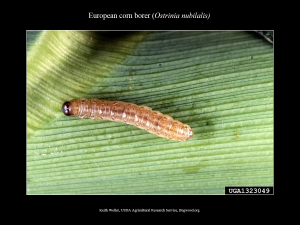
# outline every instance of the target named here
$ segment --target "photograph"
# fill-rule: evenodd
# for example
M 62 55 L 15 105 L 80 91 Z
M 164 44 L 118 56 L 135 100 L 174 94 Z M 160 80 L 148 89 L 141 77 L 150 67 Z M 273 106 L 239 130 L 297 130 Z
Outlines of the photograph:
M 26 30 L 26 195 L 249 195 L 273 195 L 274 175 L 274 59 L 273 31 L 253 30 Z M 102 20 L 97 13 L 89 14 L 90 20 Z M 203 13 L 189 15 L 203 18 Z M 147 19 L 146 14 L 138 17 Z M 164 208 L 162 212 L 173 210 Z M 110 209 L 100 208 L 104 212 Z

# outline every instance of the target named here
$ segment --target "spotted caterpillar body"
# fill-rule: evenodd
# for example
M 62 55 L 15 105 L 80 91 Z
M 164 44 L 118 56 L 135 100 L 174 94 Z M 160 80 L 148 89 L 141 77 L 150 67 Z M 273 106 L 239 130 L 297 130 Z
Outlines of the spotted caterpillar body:
M 93 98 L 91 99 L 82 98 L 80 99 L 74 99 L 70 101 L 66 102 L 62 105 L 62 110 L 65 115 L 70 116 L 82 118 L 98 119 L 114 121 L 118 122 L 122 122 L 133 125 L 139 128 L 144 129 L 150 133 L 156 134 L 160 137 L 168 138 L 172 140 L 183 141 L 190 139 L 193 135 L 193 131 L 189 126 L 178 121 L 167 115 L 165 115 L 158 111 L 152 111 L 152 109 L 146 106 L 139 106 L 135 104 L 131 103 L 127 103 L 119 101 L 113 101 L 101 100 Z

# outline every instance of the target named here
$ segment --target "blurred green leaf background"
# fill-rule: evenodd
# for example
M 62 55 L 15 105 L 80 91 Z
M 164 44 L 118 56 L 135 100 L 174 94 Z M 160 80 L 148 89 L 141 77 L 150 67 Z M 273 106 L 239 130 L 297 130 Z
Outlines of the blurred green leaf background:
M 189 31 L 157 32 L 36 31 L 27 31 L 27 194 L 225 194 L 224 186 L 273 186 L 273 46 L 269 43 L 251 32 L 237 31 Z M 193 138 L 184 142 L 171 141 L 126 124 L 108 121 L 73 118 L 64 116 L 61 110 L 62 102 L 81 97 L 130 102 L 140 105 L 146 105 L 191 126 L 195 134 Z

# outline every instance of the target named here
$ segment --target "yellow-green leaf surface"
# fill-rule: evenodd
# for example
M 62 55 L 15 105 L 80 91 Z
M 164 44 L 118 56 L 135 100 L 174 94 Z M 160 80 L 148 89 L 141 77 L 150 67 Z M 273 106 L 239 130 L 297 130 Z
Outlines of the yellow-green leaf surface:
M 250 32 L 225 31 L 215 32 L 200 31 L 186 32 L 99 32 L 77 31 L 44 31 L 33 34 L 28 31 L 27 70 L 27 194 L 225 194 L 224 186 L 273 186 L 273 46 L 264 40 L 258 38 Z M 81 97 L 130 102 L 140 105 L 146 105 L 189 125 L 195 133 L 193 138 L 184 142 L 179 142 L 161 138 L 133 126 L 116 122 L 65 117 L 61 111 L 62 102 Z

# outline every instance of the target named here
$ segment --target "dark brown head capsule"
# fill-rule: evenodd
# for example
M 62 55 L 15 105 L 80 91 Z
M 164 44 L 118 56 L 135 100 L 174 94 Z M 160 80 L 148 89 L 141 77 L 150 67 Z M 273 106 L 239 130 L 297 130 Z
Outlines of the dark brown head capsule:
M 73 113 L 70 106 L 71 104 L 71 102 L 67 101 L 69 102 L 65 102 L 62 106 L 62 111 L 66 116 L 70 116 L 74 114 Z

